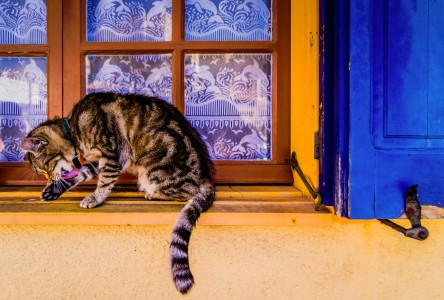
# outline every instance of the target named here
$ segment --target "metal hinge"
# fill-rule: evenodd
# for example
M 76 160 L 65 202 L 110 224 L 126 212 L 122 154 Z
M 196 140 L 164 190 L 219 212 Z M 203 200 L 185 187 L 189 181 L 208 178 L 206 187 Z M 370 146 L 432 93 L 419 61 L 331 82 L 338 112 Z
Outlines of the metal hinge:
M 287 164 L 289 164 L 293 170 L 295 170 L 306 187 L 310 193 L 313 198 L 314 199 L 318 199 L 315 209 L 317 211 L 319 211 L 323 202 L 322 194 L 319 192 L 315 192 L 304 175 L 300 166 L 297 160 L 296 153 L 297 152 L 292 152 L 292 154 L 291 158 L 288 158 L 285 160 Z
M 315 131 L 314 134 L 314 159 L 317 159 L 317 161 L 320 157 L 320 135 L 319 131 Z
M 408 229 L 401 226 L 389 220 L 385 219 L 377 219 L 382 223 L 402 233 L 407 237 L 419 240 L 424 240 L 430 235 L 427 229 L 421 225 L 421 207 L 418 198 L 417 189 L 418 185 L 412 185 L 408 190 L 406 194 L 405 205 L 405 213 L 410 222 L 412 227 Z

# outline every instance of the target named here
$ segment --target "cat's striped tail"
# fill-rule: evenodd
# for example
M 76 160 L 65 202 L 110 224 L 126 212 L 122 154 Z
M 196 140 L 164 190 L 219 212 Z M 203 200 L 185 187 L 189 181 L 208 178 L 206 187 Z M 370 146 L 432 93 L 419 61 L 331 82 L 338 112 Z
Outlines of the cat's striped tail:
M 200 192 L 191 199 L 188 202 L 181 211 L 173 230 L 170 247 L 170 256 L 172 275 L 177 290 L 183 294 L 187 293 L 194 283 L 194 279 L 190 270 L 188 253 L 188 249 L 191 233 L 201 213 L 210 208 L 214 199 L 214 187 L 212 183 L 208 182 L 208 183 L 201 185 Z

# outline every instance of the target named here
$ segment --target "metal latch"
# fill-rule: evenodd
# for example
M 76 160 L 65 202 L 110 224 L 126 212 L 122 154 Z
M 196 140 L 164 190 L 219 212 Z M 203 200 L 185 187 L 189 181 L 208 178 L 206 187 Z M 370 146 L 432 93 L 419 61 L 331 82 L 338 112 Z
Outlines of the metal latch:
M 296 171 L 299 176 L 313 198 L 313 199 L 317 199 L 318 198 L 315 209 L 317 211 L 319 211 L 323 202 L 322 194 L 319 192 L 315 192 L 304 175 L 300 166 L 297 160 L 296 153 L 297 152 L 292 152 L 292 154 L 291 158 L 287 158 L 286 161 L 287 164 L 290 164 L 291 168 Z
M 315 131 L 317 132 L 314 132 L 314 159 L 320 160 L 320 136 L 319 131 Z
M 411 224 L 412 228 L 407 229 L 389 220 L 385 219 L 377 219 L 382 223 L 402 233 L 407 237 L 419 240 L 425 240 L 429 236 L 429 232 L 426 228 L 421 225 L 421 207 L 419 202 L 418 197 L 417 191 L 418 185 L 412 185 L 408 190 L 406 195 L 405 204 L 405 213 Z

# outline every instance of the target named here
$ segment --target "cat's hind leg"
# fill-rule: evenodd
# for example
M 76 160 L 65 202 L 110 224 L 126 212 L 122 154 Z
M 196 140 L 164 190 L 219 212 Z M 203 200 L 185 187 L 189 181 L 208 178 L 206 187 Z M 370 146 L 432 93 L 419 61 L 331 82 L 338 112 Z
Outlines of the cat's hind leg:
M 161 193 L 159 193 L 159 183 L 155 176 L 151 176 L 151 180 L 145 168 L 143 167 L 138 167 L 134 173 L 138 176 L 138 183 L 137 181 L 139 191 L 144 193 L 144 197 L 148 200 L 172 200 L 171 198 L 166 196 Z

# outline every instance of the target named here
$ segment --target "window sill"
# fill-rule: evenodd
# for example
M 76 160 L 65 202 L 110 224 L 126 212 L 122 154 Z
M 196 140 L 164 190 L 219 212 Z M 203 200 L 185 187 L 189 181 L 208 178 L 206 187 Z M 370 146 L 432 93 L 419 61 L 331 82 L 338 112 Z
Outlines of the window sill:
M 10 186 L 0 188 L 0 224 L 58 225 L 173 225 L 184 203 L 171 201 L 148 201 L 143 199 L 143 195 L 136 191 L 134 187 L 117 186 L 104 205 L 94 209 L 84 209 L 79 207 L 80 200 L 90 192 L 92 188 L 87 186 L 81 186 L 76 191 L 68 192 L 58 200 L 50 202 L 39 201 L 41 187 L 28 187 Z M 311 226 L 330 226 L 333 222 L 333 214 L 325 208 L 315 212 L 313 200 L 303 196 L 299 190 L 292 186 L 216 186 L 216 200 L 211 208 L 200 217 L 197 225 L 282 225 Z

